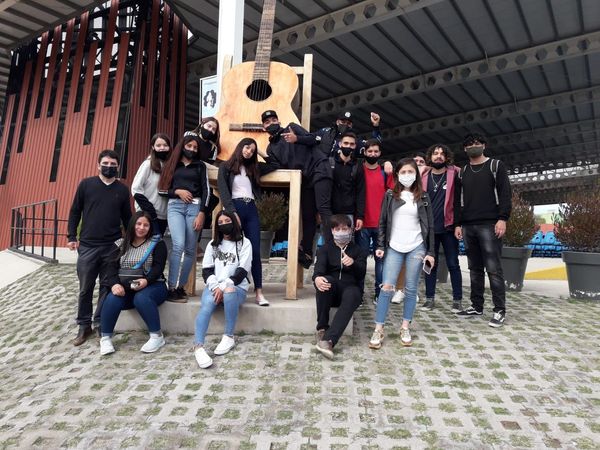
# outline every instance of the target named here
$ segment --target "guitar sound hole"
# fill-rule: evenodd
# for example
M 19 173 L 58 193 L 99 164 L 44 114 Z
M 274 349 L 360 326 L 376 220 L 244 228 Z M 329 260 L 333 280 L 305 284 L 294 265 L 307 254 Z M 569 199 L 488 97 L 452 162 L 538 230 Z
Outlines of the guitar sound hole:
M 248 87 L 246 93 L 249 98 L 254 101 L 262 101 L 268 98 L 272 93 L 272 89 L 266 80 L 260 80 L 260 79 L 252 82 Z

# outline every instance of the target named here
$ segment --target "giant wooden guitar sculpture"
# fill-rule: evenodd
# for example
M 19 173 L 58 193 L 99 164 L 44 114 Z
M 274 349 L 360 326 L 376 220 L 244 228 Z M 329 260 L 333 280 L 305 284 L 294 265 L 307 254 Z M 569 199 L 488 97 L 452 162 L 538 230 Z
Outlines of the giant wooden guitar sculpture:
M 290 122 L 300 122 L 291 107 L 291 103 L 298 89 L 298 76 L 292 68 L 285 64 L 277 62 L 270 62 L 271 49 L 276 0 L 264 0 L 255 62 L 247 62 L 234 66 L 225 76 L 222 83 L 220 110 L 216 116 L 219 121 L 221 133 L 221 150 L 217 158 L 227 160 L 234 150 L 238 142 L 244 137 L 251 137 L 257 141 L 259 149 L 264 151 L 268 144 L 268 134 L 264 132 L 260 121 L 261 113 L 267 110 L 275 110 L 283 127 Z

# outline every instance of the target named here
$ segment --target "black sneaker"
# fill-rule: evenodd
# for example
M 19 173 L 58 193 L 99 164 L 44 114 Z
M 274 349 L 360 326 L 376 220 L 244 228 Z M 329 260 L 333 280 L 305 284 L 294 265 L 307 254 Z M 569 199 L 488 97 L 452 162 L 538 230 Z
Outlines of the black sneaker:
M 482 315 L 484 313 L 482 311 L 478 311 L 470 305 L 468 308 L 457 313 L 457 316 L 465 317 L 469 317 L 478 316 Z
M 426 299 L 426 300 L 422 306 L 420 308 L 421 310 L 426 311 L 430 311 L 434 309 L 435 304 L 434 299 Z
M 179 289 L 169 289 L 167 297 L 167 301 L 177 303 L 186 303 L 187 299 L 186 298 L 181 296 Z
M 374 294 L 373 300 L 372 301 L 373 305 L 375 305 L 376 306 L 378 302 L 378 294 Z
M 496 328 L 503 326 L 505 319 L 505 311 L 499 311 L 494 313 L 493 317 L 488 324 L 490 326 Z
M 301 250 L 299 250 L 298 253 L 298 261 L 301 266 L 305 269 L 309 269 L 312 263 L 312 257 L 305 253 Z
M 462 300 L 460 299 L 454 299 L 452 305 L 451 312 L 456 313 L 462 311 Z

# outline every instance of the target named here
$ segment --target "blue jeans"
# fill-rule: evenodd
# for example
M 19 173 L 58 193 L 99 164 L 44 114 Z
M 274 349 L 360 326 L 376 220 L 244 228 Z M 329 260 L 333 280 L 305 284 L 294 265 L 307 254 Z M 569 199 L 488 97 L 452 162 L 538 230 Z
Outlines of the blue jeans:
M 447 231 L 443 233 L 435 233 L 434 251 L 436 263 L 432 269 L 431 274 L 425 275 L 426 293 L 426 298 L 431 299 L 435 298 L 437 272 L 439 256 L 439 251 L 440 243 L 443 247 L 446 263 L 450 276 L 454 300 L 462 300 L 462 277 L 458 260 L 459 252 L 459 244 L 452 231 Z
M 149 285 L 145 288 L 139 291 L 126 290 L 125 296 L 115 296 L 112 292 L 108 294 L 103 303 L 101 314 L 101 330 L 103 335 L 112 335 L 115 326 L 121 311 L 127 309 L 136 309 L 148 327 L 149 332 L 157 332 L 161 330 L 158 308 L 167 298 L 167 290 L 164 282 L 158 281 Z
M 479 225 L 466 225 L 462 226 L 463 236 L 470 274 L 471 293 L 470 298 L 473 308 L 479 311 L 483 311 L 484 301 L 484 268 L 488 275 L 494 308 L 493 312 L 505 311 L 505 283 L 501 263 L 502 239 L 497 238 L 495 234 L 495 224 L 483 224 Z
M 239 199 L 233 199 L 233 203 L 240 218 L 242 228 L 245 236 L 250 240 L 252 247 L 252 262 L 251 271 L 255 289 L 262 289 L 262 264 L 260 254 L 260 225 L 257 207 L 254 201 L 247 203 Z
M 167 219 L 172 240 L 172 249 L 169 259 L 168 287 L 171 289 L 179 286 L 183 286 L 187 283 L 191 268 L 196 259 L 196 248 L 199 231 L 195 231 L 193 227 L 194 221 L 200 210 L 200 204 L 186 203 L 179 199 L 170 199 L 168 203 Z M 183 264 L 181 261 L 183 254 Z
M 355 236 L 356 244 L 374 256 L 375 260 L 375 295 L 379 297 L 380 287 L 382 283 L 383 265 L 383 258 L 379 258 L 375 256 L 375 251 L 377 246 L 378 228 L 362 228 Z M 361 279 L 362 285 L 360 287 L 362 293 L 364 290 L 364 279 Z
M 224 292 L 223 301 L 225 321 L 225 327 L 224 334 L 228 336 L 233 336 L 238 314 L 239 308 L 246 298 L 247 291 L 235 285 L 235 292 Z M 202 295 L 201 302 L 201 306 L 196 318 L 195 331 L 195 343 L 198 345 L 203 345 L 211 317 L 214 312 L 219 305 L 215 304 L 213 294 L 208 288 L 205 288 Z
M 416 299 L 420 273 L 426 252 L 425 245 L 422 243 L 413 250 L 407 253 L 398 252 L 390 247 L 385 249 L 383 268 L 383 285 L 395 285 L 403 264 L 406 264 L 406 282 L 404 290 L 405 295 L 404 300 L 403 319 L 411 322 L 416 306 Z M 387 316 L 390 302 L 394 294 L 394 289 L 387 290 L 381 289 L 376 309 L 375 323 L 383 325 Z

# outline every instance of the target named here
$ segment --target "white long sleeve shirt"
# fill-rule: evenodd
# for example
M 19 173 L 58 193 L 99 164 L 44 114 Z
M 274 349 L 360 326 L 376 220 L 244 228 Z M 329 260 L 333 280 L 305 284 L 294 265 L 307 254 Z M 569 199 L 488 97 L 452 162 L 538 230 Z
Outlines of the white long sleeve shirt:
M 242 241 L 233 241 L 223 240 L 217 248 L 213 247 L 212 241 L 206 246 L 202 265 L 203 269 L 214 268 L 214 273 L 207 278 L 206 283 L 207 287 L 212 291 L 218 287 L 223 290 L 228 287 L 234 286 L 234 282 L 230 277 L 234 275 L 238 267 L 245 269 L 247 273 L 250 273 L 252 261 L 252 247 L 250 241 L 244 237 Z M 246 277 L 237 286 L 247 291 L 249 284 Z

